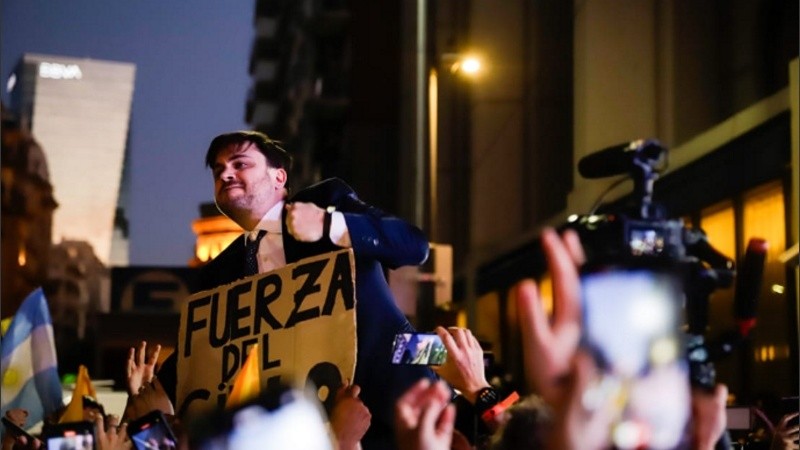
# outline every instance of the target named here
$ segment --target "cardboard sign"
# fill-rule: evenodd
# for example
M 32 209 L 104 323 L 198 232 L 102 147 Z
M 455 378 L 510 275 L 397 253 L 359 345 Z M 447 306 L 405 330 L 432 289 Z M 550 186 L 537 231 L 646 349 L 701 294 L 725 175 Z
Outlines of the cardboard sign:
M 355 268 L 352 250 L 343 250 L 302 260 L 274 271 L 249 277 L 224 286 L 192 295 L 182 306 L 181 311 L 177 374 L 176 410 L 182 415 L 200 412 L 224 404 L 236 374 L 245 361 L 250 347 L 257 342 L 261 357 L 261 388 L 278 382 L 307 384 L 313 383 L 326 407 L 332 403 L 335 392 L 347 379 L 353 380 L 356 360 Z

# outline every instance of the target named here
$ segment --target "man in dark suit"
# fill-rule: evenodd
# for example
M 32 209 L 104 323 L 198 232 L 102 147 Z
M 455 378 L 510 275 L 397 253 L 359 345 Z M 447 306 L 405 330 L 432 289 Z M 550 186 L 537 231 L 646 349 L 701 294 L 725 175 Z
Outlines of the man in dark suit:
M 287 200 L 286 182 L 291 163 L 289 155 L 266 136 L 258 132 L 242 131 L 220 135 L 213 140 L 206 155 L 206 164 L 213 170 L 216 202 L 219 209 L 243 228 L 246 232 L 202 269 L 199 276 L 199 290 L 211 289 L 252 274 L 270 271 L 303 258 L 351 247 L 355 257 L 356 276 L 357 360 L 354 383 L 361 388 L 360 398 L 372 414 L 371 426 L 362 440 L 363 448 L 384 448 L 393 446 L 393 411 L 395 400 L 420 377 L 435 377 L 427 367 L 391 365 L 391 349 L 395 334 L 414 330 L 393 301 L 383 269 L 422 264 L 428 256 L 429 243 L 419 229 L 359 200 L 353 189 L 339 179 L 329 179 L 302 190 Z M 246 262 L 247 245 L 257 245 L 257 261 Z

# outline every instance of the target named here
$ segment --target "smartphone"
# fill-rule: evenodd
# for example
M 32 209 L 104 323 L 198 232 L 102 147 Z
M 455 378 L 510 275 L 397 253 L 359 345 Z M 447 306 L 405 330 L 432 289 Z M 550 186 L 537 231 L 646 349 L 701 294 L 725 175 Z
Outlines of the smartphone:
M 325 422 L 323 409 L 313 394 L 284 386 L 277 387 L 273 386 L 257 398 L 231 409 L 213 411 L 192 420 L 188 427 L 190 448 L 201 450 L 252 449 L 258 448 L 312 450 L 334 450 L 334 445 Z
M 26 437 L 27 442 L 31 443 L 34 438 L 22 428 L 14 423 L 6 417 L 2 417 L 2 422 L 5 429 L 8 434 L 16 438 L 21 437 Z
M 446 348 L 438 335 L 434 333 L 400 333 L 395 336 L 392 352 L 392 364 L 399 364 L 422 365 L 442 365 L 446 360 L 447 353 Z
M 173 449 L 177 448 L 177 440 L 164 415 L 160 410 L 155 410 L 129 423 L 127 432 L 134 446 L 137 450 L 164 449 Z
M 609 405 L 618 419 L 613 425 L 612 437 L 622 439 L 613 430 L 628 430 L 628 436 L 638 436 L 646 441 L 633 443 L 636 448 L 666 449 L 681 448 L 686 444 L 682 439 L 690 417 L 691 408 L 688 363 L 685 356 L 683 333 L 683 290 L 680 276 L 667 268 L 645 267 L 615 267 L 583 268 L 581 275 L 582 332 L 581 347 L 593 356 L 601 375 L 601 381 L 591 387 L 586 397 L 594 400 L 598 408 Z M 630 448 L 631 442 L 614 442 L 618 448 Z
M 96 444 L 94 423 L 86 421 L 72 422 L 48 426 L 43 430 L 44 440 L 48 449 L 93 450 L 97 448 Z

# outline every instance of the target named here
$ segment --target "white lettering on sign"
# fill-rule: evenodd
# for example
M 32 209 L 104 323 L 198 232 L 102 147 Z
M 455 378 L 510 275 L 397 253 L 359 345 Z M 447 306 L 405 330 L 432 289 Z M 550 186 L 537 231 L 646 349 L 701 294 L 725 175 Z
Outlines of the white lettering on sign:
M 41 62 L 39 65 L 39 75 L 41 78 L 56 79 L 82 79 L 82 72 L 79 66 L 75 64 L 65 64 L 45 62 Z

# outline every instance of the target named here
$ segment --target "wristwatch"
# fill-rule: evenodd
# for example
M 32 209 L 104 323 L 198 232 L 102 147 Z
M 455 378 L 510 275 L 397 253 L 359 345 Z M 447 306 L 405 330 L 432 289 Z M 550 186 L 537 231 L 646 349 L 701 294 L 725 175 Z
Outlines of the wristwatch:
M 476 398 L 474 407 L 478 416 L 482 416 L 487 411 L 496 405 L 500 400 L 497 390 L 491 387 L 485 387 L 478 391 Z

